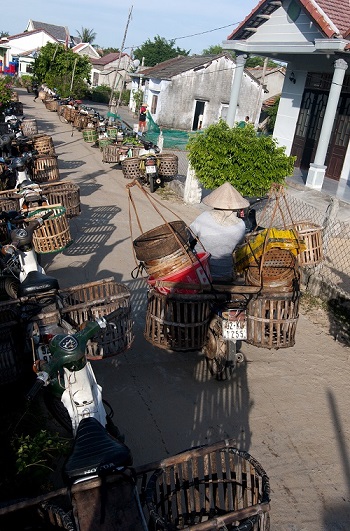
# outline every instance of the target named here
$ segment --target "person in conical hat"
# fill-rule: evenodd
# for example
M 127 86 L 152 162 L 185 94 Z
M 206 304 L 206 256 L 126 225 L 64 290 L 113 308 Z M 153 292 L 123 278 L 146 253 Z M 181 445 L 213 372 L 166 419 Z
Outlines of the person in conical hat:
M 209 265 L 213 281 L 222 281 L 231 282 L 234 278 L 233 252 L 238 245 L 243 242 L 245 234 L 245 222 L 237 216 L 237 212 L 249 206 L 249 202 L 228 182 L 225 183 L 213 191 L 201 201 L 212 209 L 202 213 L 194 220 L 190 226 L 193 235 L 197 238 L 197 242 L 195 246 L 195 251 L 200 252 L 204 250 L 210 254 Z

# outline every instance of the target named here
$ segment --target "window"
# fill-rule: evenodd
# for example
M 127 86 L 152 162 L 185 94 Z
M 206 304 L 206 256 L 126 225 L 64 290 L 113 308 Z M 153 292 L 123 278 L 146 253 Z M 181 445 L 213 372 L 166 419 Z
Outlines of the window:
M 229 107 L 228 104 L 221 104 L 221 109 L 220 113 L 219 118 L 223 119 L 225 121 L 227 120 L 228 108 Z
M 94 72 L 93 75 L 93 86 L 98 86 L 99 74 L 98 72 Z
M 157 95 L 153 95 L 152 97 L 151 110 L 151 114 L 155 114 L 157 109 L 158 96 Z

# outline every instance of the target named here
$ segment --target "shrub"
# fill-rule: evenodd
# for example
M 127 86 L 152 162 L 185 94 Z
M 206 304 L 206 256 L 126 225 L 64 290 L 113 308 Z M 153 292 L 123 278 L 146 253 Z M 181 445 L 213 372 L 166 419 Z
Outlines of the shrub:
M 192 134 L 187 145 L 188 157 L 191 165 L 195 172 L 198 179 L 206 189 L 215 189 L 228 180 L 242 195 L 251 196 L 262 195 L 269 191 L 272 183 L 284 183 L 286 177 L 292 174 L 293 170 L 295 157 L 285 155 L 285 147 L 279 147 L 276 140 L 270 136 L 258 135 L 253 126 L 249 124 L 243 128 L 237 127 L 231 128 L 221 119 L 217 124 L 213 124 L 200 132 Z

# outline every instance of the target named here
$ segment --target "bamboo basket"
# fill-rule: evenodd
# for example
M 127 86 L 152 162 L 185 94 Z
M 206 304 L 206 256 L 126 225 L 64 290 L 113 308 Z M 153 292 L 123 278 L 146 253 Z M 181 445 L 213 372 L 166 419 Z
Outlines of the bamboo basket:
M 72 182 L 64 181 L 65 182 L 46 184 L 41 187 L 43 193 L 47 198 L 50 204 L 62 204 L 65 208 L 67 217 L 70 218 L 77 216 L 81 213 L 80 192 L 79 186 Z
M 107 136 L 112 139 L 116 139 L 117 137 L 118 129 L 115 127 L 111 126 L 106 128 Z
M 47 92 L 43 91 L 45 90 L 40 90 L 38 94 L 40 100 L 41 99 L 43 101 L 49 98 L 50 97 Z
M 208 446 L 204 446 L 186 451 L 166 460 L 166 464 L 154 472 L 147 483 L 146 492 L 146 504 L 151 520 L 153 530 L 169 530 L 195 529 L 201 531 L 230 529 L 240 531 L 269 531 L 270 525 L 269 511 L 270 507 L 270 491 L 269 478 L 259 462 L 248 453 L 233 446 L 235 440 L 228 440 Z
M 38 130 L 37 123 L 35 119 L 26 119 L 22 121 L 21 125 L 21 129 L 23 133 L 24 136 L 30 137 L 38 134 Z
M 177 155 L 171 154 L 167 154 L 161 153 L 163 154 L 156 155 L 159 161 L 159 165 L 158 172 L 160 176 L 173 177 L 177 176 L 178 172 L 178 159 Z
M 180 248 L 173 253 L 166 255 L 162 258 L 154 260 L 148 260 L 143 263 L 147 273 L 153 280 L 156 279 L 162 278 L 169 275 L 174 274 L 184 269 L 193 265 L 197 261 L 195 255 L 190 249 L 186 250 L 185 248 Z
M 63 302 L 62 316 L 75 328 L 80 328 L 87 320 L 93 320 L 97 317 L 104 317 L 111 325 L 97 334 L 88 344 L 87 355 L 89 359 L 100 359 L 116 355 L 124 351 L 130 347 L 134 339 L 132 317 L 131 319 L 130 291 L 125 285 L 118 283 L 111 277 L 102 280 L 76 286 L 60 291 Z
M 78 114 L 78 111 L 74 108 L 70 106 L 65 106 L 63 113 L 63 117 L 70 123 L 74 123 L 75 116 Z
M 323 261 L 323 242 L 322 235 L 323 227 L 309 221 L 299 221 L 294 224 L 294 227 L 300 237 L 304 242 L 306 246 L 306 250 L 300 253 L 298 256 L 299 263 L 301 267 L 308 266 L 314 266 Z
M 57 112 L 58 106 L 58 100 L 50 99 L 48 99 L 44 101 L 45 106 L 48 111 L 53 112 Z
M 41 155 L 34 159 L 33 170 L 33 181 L 38 183 L 42 183 L 54 181 L 58 181 L 60 177 L 59 173 L 57 155 Z
M 299 308 L 300 292 L 296 291 L 291 293 L 275 293 L 263 291 L 262 293 L 248 303 L 247 312 L 247 343 L 251 344 L 258 347 L 273 349 L 286 348 L 294 346 L 296 329 L 299 316 Z
M 83 131 L 83 140 L 88 143 L 96 143 L 98 139 L 98 133 L 96 129 L 87 127 Z
M 11 94 L 10 101 L 13 102 L 17 102 L 19 101 L 19 97 L 17 92 L 16 91 L 12 91 Z
M 38 134 L 40 135 L 35 135 L 33 138 L 33 148 L 37 151 L 39 155 L 55 155 L 55 150 L 52 138 L 51 136 L 44 134 Z
M 101 137 L 103 138 L 98 138 L 98 144 L 100 151 L 103 151 L 103 148 L 112 144 L 113 140 L 111 138 L 105 137 Z
M 34 231 L 33 238 L 33 246 L 36 252 L 40 254 L 46 254 L 60 252 L 69 246 L 72 242 L 68 221 L 66 214 L 66 209 L 61 205 L 51 205 L 48 207 L 41 207 L 29 212 L 28 217 L 33 218 L 40 217 L 49 210 L 52 212 L 51 216 L 47 219 L 44 220 L 43 224 Z
M 141 177 L 140 164 L 140 159 L 137 157 L 128 157 L 121 161 L 121 166 L 124 177 L 124 178 L 129 179 L 136 179 Z
M 109 144 L 111 145 L 104 146 L 102 150 L 103 155 L 102 160 L 103 162 L 112 163 L 119 163 L 119 147 L 115 144 Z
M 163 258 L 173 253 L 184 246 L 187 246 L 189 239 L 189 233 L 185 222 L 181 220 L 177 220 L 161 225 L 142 234 L 133 241 L 133 245 L 137 259 L 144 262 Z
M 201 294 L 162 294 L 151 288 L 148 295 L 144 336 L 148 342 L 159 348 L 177 351 L 200 350 L 203 346 L 205 342 L 207 334 L 211 311 L 211 298 Z
M 299 268 L 296 257 L 287 249 L 273 248 L 265 252 L 262 256 L 258 264 L 254 262 L 250 263 L 246 271 L 246 281 L 247 285 L 260 286 L 267 288 L 274 288 L 277 290 L 280 288 L 285 288 L 291 291 L 295 290 L 296 284 L 299 280 Z

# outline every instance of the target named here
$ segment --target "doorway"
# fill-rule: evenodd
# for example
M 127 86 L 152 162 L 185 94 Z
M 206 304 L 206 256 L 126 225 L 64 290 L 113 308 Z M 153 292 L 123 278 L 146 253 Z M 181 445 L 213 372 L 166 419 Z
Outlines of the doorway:
M 192 128 L 193 131 L 196 131 L 202 128 L 203 122 L 204 111 L 205 105 L 205 101 L 201 101 L 197 100 L 196 102 L 194 116 Z

